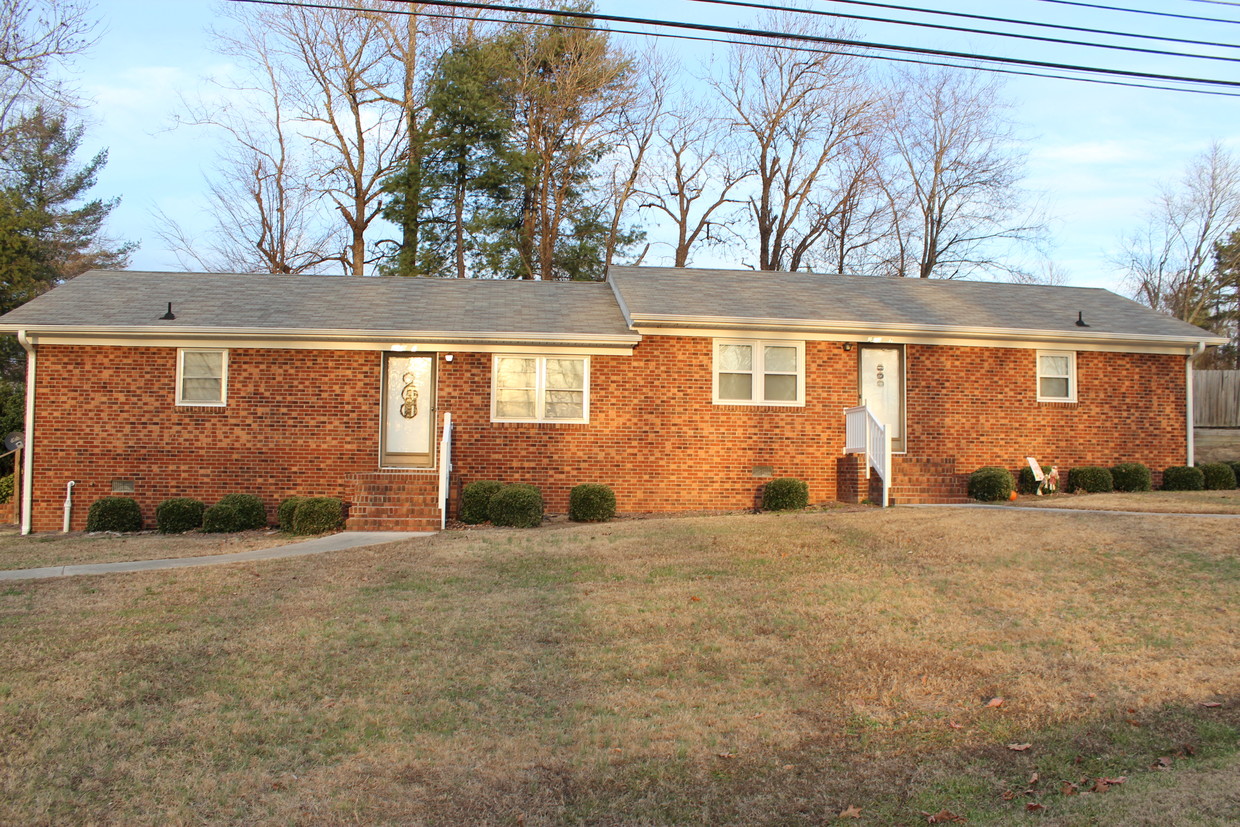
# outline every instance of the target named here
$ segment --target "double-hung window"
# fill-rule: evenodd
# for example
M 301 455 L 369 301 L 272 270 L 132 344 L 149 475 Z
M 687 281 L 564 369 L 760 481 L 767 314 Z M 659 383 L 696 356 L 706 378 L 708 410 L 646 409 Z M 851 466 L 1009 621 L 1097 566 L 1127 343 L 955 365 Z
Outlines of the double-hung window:
M 588 423 L 589 389 L 589 358 L 584 356 L 503 355 L 494 356 L 492 376 L 492 421 Z
M 1075 352 L 1067 351 L 1047 351 L 1039 350 L 1036 355 L 1037 363 L 1037 401 L 1042 402 L 1077 402 L 1076 363 Z
M 221 407 L 226 404 L 227 392 L 228 350 L 218 349 L 196 349 L 184 348 L 177 351 L 176 405 Z
M 804 382 L 804 343 L 778 340 L 730 340 L 718 339 L 714 341 L 713 400 L 716 404 L 743 404 L 789 406 L 801 406 L 805 405 Z

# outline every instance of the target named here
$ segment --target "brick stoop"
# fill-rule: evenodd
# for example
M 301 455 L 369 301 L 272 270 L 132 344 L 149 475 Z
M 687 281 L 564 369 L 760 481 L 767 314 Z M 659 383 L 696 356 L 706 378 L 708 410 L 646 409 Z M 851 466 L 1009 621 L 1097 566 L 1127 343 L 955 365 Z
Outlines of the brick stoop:
M 346 526 L 350 531 L 423 531 L 440 530 L 440 514 L 438 506 L 438 473 L 431 471 L 379 471 L 349 475 L 348 479 L 353 491 Z
M 967 496 L 967 475 L 956 472 L 956 462 L 954 458 L 940 459 L 919 459 L 903 457 L 893 457 L 893 472 L 894 482 L 888 494 L 892 505 L 909 504 L 946 504 L 971 502 Z

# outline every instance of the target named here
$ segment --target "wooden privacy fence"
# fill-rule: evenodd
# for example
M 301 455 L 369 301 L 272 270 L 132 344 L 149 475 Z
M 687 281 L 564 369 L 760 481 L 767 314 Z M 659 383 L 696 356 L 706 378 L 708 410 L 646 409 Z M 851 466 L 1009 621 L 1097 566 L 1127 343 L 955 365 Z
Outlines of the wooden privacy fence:
M 1240 427 L 1240 370 L 1194 370 L 1193 375 L 1193 395 L 1194 425 L 1201 427 Z

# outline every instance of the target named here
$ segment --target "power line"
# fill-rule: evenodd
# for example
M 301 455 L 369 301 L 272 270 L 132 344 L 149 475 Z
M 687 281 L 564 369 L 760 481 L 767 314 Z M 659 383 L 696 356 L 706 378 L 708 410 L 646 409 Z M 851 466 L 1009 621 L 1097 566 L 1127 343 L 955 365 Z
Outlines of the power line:
M 1057 71 L 1075 71 L 1146 80 L 1191 83 L 1230 88 L 1240 88 L 1240 82 L 1225 80 L 1111 69 L 1017 58 L 959 52 L 948 50 L 879 43 L 831 37 L 677 21 L 632 17 L 566 10 L 553 10 L 516 6 L 508 6 L 501 9 L 506 12 L 593 20 L 694 30 L 741 36 L 792 40 L 836 46 L 884 50 L 966 60 L 973 60 Z M 496 10 L 493 5 L 473 0 L 420 0 L 425 5 L 453 8 Z M 399 0 L 409 4 L 415 0 Z
M 748 8 L 769 11 L 778 11 L 870 22 L 874 22 L 954 32 L 958 32 L 1048 43 L 1184 58 L 1233 62 L 1240 62 L 1240 58 L 1193 54 L 1189 53 L 1057 38 L 1028 34 L 1001 32 L 941 24 L 825 11 L 813 9 L 801 9 L 784 6 L 778 6 L 746 0 L 688 0 L 692 2 Z M 1119 32 L 1101 32 L 1114 35 Z
M 1084 2 L 1077 0 L 1036 0 L 1040 2 L 1118 12 L 1195 21 L 1240 25 L 1240 20 L 1206 17 L 1128 8 Z
M 884 9 L 928 15 L 949 17 L 1015 25 L 1121 37 L 1210 47 L 1231 48 L 1240 48 L 1238 44 L 1177 38 L 1167 36 L 1128 32 L 1119 32 L 1101 29 L 1023 20 L 960 12 L 928 9 L 864 0 L 822 0 L 822 2 Z
M 919 59 L 901 56 L 869 54 L 864 52 L 830 50 L 777 43 L 757 43 L 705 36 L 608 28 L 602 31 L 613 34 L 729 45 L 755 46 L 762 48 L 818 54 L 845 55 L 856 58 L 917 65 L 932 66 L 1024 77 L 1039 78 L 1112 86 L 1225 97 L 1240 97 L 1240 93 L 1178 86 L 1170 86 L 1085 76 L 1064 75 L 980 65 Z M 516 24 L 544 28 L 590 31 L 601 31 L 594 26 L 524 19 L 520 20 L 487 18 L 457 14 L 437 13 L 419 10 L 382 9 L 381 13 L 450 20 Z M 232 2 L 271 6 L 366 13 L 374 13 L 376 9 L 314 2 L 296 2 L 292 0 L 228 0 Z M 505 8 L 487 7 L 488 11 L 512 11 Z

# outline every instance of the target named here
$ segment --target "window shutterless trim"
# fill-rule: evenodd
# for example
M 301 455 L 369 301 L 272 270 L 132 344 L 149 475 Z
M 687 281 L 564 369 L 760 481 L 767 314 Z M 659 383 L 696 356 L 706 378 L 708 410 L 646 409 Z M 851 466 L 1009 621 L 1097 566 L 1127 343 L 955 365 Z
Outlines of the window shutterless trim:
M 229 354 L 228 349 L 214 348 L 178 348 L 176 359 L 176 370 L 175 403 L 178 406 L 205 407 L 226 407 L 227 401 Z M 183 399 L 184 378 L 184 358 L 186 353 L 217 353 L 221 355 L 220 399 L 216 401 L 188 401 Z
M 589 424 L 590 388 L 590 359 L 588 355 L 568 354 L 542 355 L 531 353 L 495 353 L 492 359 L 491 392 L 491 422 L 514 422 L 560 424 Z M 499 362 L 503 359 L 535 359 L 535 416 L 531 418 L 519 418 L 499 417 L 497 413 Z M 549 359 L 582 361 L 583 365 L 582 390 L 582 418 L 549 418 L 545 415 L 547 387 L 546 378 L 547 363 Z
M 1075 351 L 1037 350 L 1035 357 L 1036 397 L 1038 402 L 1048 402 L 1073 403 L 1078 401 L 1077 384 L 1076 355 Z M 1042 356 L 1061 357 L 1067 357 L 1068 361 L 1067 374 L 1043 374 L 1042 369 Z M 1043 396 L 1042 391 L 1042 378 L 1067 379 L 1068 387 L 1066 396 Z
M 774 339 L 751 339 L 717 338 L 712 340 L 712 403 L 718 405 L 805 407 L 805 341 Z M 739 345 L 752 347 L 751 371 L 721 371 L 719 355 L 722 345 Z M 720 399 L 719 387 L 721 373 L 751 374 L 751 399 Z M 765 349 L 767 347 L 792 347 L 796 349 L 797 368 L 795 372 L 765 370 Z M 768 376 L 796 376 L 796 400 L 765 400 L 765 381 Z

